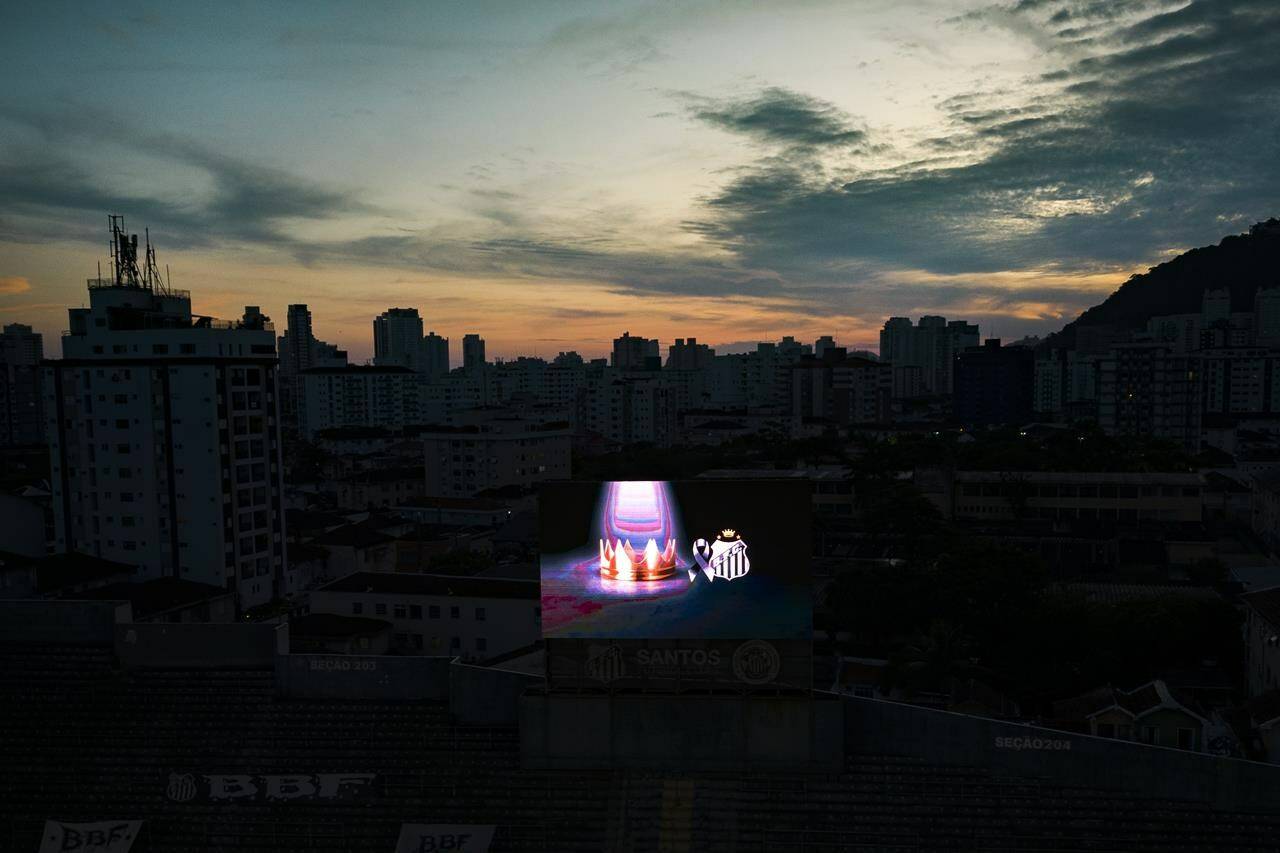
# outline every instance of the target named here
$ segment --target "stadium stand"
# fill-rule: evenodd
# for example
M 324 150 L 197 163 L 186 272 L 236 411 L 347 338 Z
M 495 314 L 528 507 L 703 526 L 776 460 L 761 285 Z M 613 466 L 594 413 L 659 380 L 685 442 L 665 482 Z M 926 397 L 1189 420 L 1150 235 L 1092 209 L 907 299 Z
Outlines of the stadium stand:
M 466 725 L 444 691 L 398 699 L 362 695 L 295 698 L 281 691 L 275 664 L 184 666 L 125 666 L 112 646 L 79 639 L 75 645 L 15 643 L 9 636 L 0 646 L 3 813 L 0 849 L 35 851 L 44 821 L 145 820 L 135 851 L 175 853 L 202 851 L 391 851 L 403 822 L 495 825 L 494 851 L 910 851 L 925 850 L 1162 851 L 1277 850 L 1280 810 L 1224 808 L 1211 797 L 1175 798 L 1136 790 L 1011 773 L 986 760 L 961 763 L 926 757 L 929 752 L 948 753 L 947 739 L 989 736 L 960 717 L 868 700 L 848 700 L 846 755 L 835 772 L 742 771 L 709 773 L 696 768 L 531 770 L 522 767 L 519 728 L 514 724 Z M 320 774 L 374 774 L 330 799 L 269 800 L 266 775 L 295 776 L 289 784 L 309 785 Z M 1127 745 L 1111 759 L 1105 751 L 1076 751 L 1082 761 L 1098 763 L 1100 777 L 1135 765 L 1151 748 Z M 216 801 L 202 779 L 215 773 L 251 777 L 256 795 Z M 917 755 L 901 754 L 893 727 L 924 734 Z M 1248 763 L 1188 755 L 1218 767 Z

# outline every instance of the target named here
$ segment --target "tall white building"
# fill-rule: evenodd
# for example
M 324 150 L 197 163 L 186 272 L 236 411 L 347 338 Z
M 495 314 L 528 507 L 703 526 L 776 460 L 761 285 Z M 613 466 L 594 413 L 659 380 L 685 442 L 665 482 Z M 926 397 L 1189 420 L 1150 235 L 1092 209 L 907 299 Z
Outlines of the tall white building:
M 125 237 L 122 219 L 113 216 L 113 277 L 88 280 L 89 307 L 69 309 L 69 330 L 62 339 L 63 358 L 45 364 L 45 397 L 57 550 L 90 554 L 135 566 L 139 579 L 173 577 L 215 585 L 236 592 L 241 608 L 272 600 L 283 576 L 286 558 L 274 331 L 267 319 L 251 306 L 237 322 L 192 315 L 189 292 L 168 289 L 158 275 L 149 245 L 144 267 L 138 266 L 137 236 Z
M 880 360 L 892 364 L 895 368 L 920 367 L 921 391 L 928 395 L 942 395 L 953 393 L 955 360 L 965 349 L 979 345 L 979 329 L 977 325 L 962 321 L 948 321 L 942 316 L 922 316 L 914 327 L 908 317 L 893 317 L 886 322 L 880 334 Z
M 384 427 L 396 429 L 422 422 L 422 379 L 409 368 L 401 366 L 367 366 L 347 365 L 342 367 L 314 368 L 301 373 L 301 402 L 299 416 L 299 428 L 304 438 L 311 439 L 323 430 L 346 427 Z
M 334 345 L 319 340 L 313 335 L 311 314 L 306 304 L 292 304 L 288 306 L 286 332 L 278 338 L 280 410 L 285 423 L 296 428 L 299 415 L 298 410 L 302 393 L 300 376 L 303 371 L 318 367 L 335 367 L 347 364 L 347 353 Z
M 516 415 L 507 410 L 478 409 L 468 415 L 460 414 L 453 425 L 436 425 L 423 432 L 426 488 L 427 496 L 473 496 L 479 492 L 506 487 L 529 488 L 542 481 L 569 478 L 571 468 L 571 434 L 567 419 L 541 419 Z

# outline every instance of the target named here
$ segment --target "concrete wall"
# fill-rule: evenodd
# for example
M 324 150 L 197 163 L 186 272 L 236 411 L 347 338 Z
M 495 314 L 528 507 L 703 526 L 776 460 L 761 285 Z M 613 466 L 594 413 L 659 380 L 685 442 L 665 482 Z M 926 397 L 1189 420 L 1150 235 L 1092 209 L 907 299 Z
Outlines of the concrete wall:
M 989 768 L 992 772 L 1043 779 L 1047 784 L 1117 790 L 1139 795 L 1211 802 L 1228 809 L 1280 812 L 1280 767 L 1190 752 L 1007 723 L 889 702 L 851 697 L 844 700 L 845 747 L 849 752 L 913 756 L 937 763 Z
M 53 644 L 95 646 L 111 646 L 117 622 L 128 622 L 133 618 L 129 602 L 60 600 L 56 601 L 31 600 L 11 601 L 0 601 L 0 641 L 9 644 Z
M 611 767 L 688 770 L 775 769 L 793 771 L 837 772 L 843 765 L 842 707 L 838 701 L 797 695 L 596 695 L 528 692 L 520 700 L 522 765 L 532 769 L 606 768 Z
M 455 660 L 449 669 L 449 682 L 448 689 L 451 712 L 458 723 L 474 725 L 509 726 L 517 724 L 519 719 L 519 699 L 527 688 L 543 686 L 543 676 L 504 670 L 472 666 Z
M 164 623 L 131 624 L 115 625 L 114 647 L 117 657 L 125 668 L 174 668 L 273 667 L 277 653 L 287 651 L 288 636 L 287 625 L 259 623 L 248 624 L 238 623 L 225 624 L 205 623 L 174 624 Z
M 420 657 L 302 654 L 281 654 L 276 661 L 276 688 L 279 695 L 290 698 L 410 700 L 443 699 L 449 695 L 449 657 Z

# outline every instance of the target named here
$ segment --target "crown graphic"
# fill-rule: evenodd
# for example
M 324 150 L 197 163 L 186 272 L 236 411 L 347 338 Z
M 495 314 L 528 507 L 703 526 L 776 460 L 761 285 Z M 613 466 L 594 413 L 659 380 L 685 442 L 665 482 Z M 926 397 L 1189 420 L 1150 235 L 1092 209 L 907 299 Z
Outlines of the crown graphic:
M 732 539 L 736 537 L 737 533 L 735 529 L 731 528 L 725 528 L 720 533 L 720 537 L 724 539 Z
M 674 538 L 669 540 L 661 551 L 655 540 L 650 538 L 643 551 L 637 554 L 629 540 L 624 543 L 620 538 L 614 543 L 604 539 L 600 539 L 600 571 L 603 578 L 615 580 L 646 581 L 662 580 L 674 574 L 677 567 L 677 561 Z

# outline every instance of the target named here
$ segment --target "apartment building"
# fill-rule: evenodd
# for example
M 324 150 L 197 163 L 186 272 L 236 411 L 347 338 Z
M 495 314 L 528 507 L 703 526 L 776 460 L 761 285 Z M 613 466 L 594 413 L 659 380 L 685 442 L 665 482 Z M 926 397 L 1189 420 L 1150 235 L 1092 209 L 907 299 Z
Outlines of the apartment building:
M 69 309 L 69 330 L 62 339 L 63 358 L 45 362 L 45 398 L 57 550 L 89 554 L 134 566 L 139 579 L 170 577 L 233 590 L 242 608 L 272 599 L 286 562 L 274 330 L 267 318 L 251 305 L 239 321 L 223 321 L 192 314 L 190 294 L 162 284 L 149 246 L 145 268 L 138 264 L 136 235 L 127 238 L 114 217 L 112 278 L 88 280 L 89 307 Z

